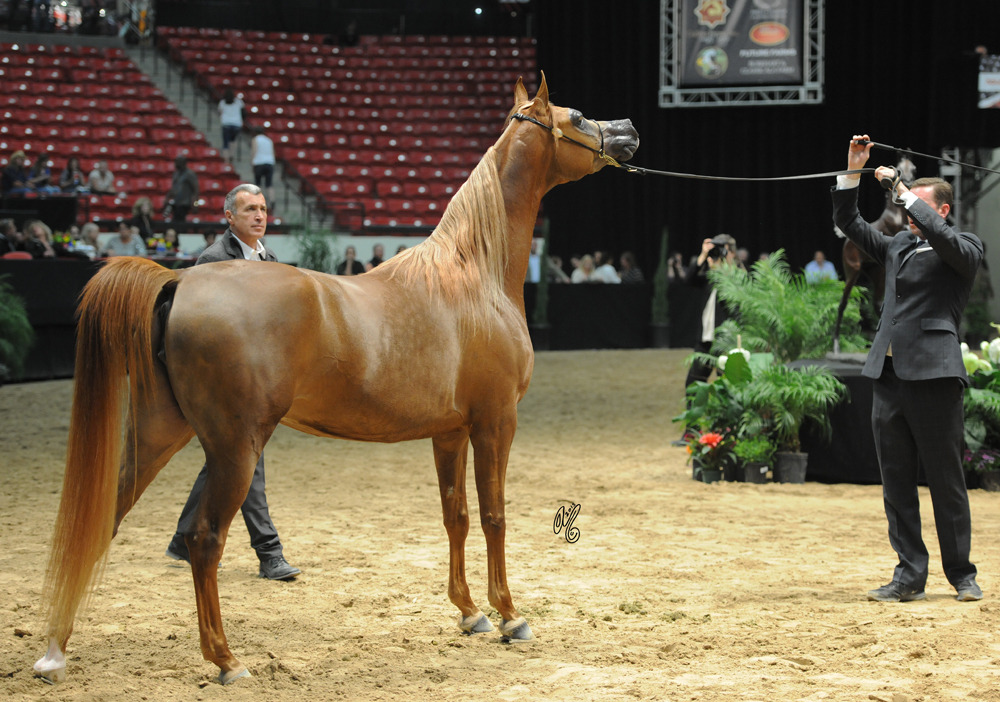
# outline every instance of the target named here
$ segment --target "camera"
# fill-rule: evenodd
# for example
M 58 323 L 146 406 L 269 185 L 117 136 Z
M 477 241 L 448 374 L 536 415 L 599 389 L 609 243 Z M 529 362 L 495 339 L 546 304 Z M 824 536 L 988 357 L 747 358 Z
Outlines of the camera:
M 713 260 L 718 260 L 725 259 L 728 251 L 727 247 L 731 243 L 731 238 L 727 235 L 718 235 L 711 240 L 711 243 L 715 246 L 708 252 L 707 257 Z

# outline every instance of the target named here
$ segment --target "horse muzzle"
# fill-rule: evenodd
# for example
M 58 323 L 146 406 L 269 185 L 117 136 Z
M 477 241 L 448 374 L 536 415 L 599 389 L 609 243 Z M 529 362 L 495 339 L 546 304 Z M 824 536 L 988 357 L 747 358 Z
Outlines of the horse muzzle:
M 618 162 L 625 162 L 631 159 L 639 146 L 639 135 L 629 119 L 623 119 L 599 123 L 604 136 L 604 151 Z

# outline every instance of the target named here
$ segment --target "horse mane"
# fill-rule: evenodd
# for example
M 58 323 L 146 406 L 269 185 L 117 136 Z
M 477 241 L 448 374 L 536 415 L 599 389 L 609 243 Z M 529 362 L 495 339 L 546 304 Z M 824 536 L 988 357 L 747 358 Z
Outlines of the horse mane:
M 448 304 L 458 307 L 463 317 L 477 327 L 482 327 L 488 319 L 488 313 L 510 303 L 504 290 L 504 276 L 508 253 L 508 222 L 497 162 L 497 153 L 494 145 L 486 153 L 445 209 L 440 223 L 425 241 L 391 258 L 380 266 L 392 277 L 399 276 L 404 283 L 412 283 L 422 278 L 432 293 L 439 292 Z

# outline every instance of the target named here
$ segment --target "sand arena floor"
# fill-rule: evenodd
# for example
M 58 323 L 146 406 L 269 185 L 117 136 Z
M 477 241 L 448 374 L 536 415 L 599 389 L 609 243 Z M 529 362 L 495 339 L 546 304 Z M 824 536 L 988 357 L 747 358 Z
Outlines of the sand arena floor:
M 0 387 L 0 698 L 7 700 L 472 700 L 883 700 L 1000 700 L 1000 494 L 972 490 L 973 554 L 987 598 L 978 603 L 958 603 L 941 572 L 929 500 L 922 489 L 931 570 L 926 601 L 892 605 L 867 603 L 864 592 L 887 581 L 896 562 L 888 544 L 879 486 L 693 483 L 683 450 L 668 445 L 678 432 L 668 419 L 679 410 L 685 350 L 560 352 L 539 353 L 508 467 L 507 560 L 513 600 L 532 625 L 535 642 L 503 645 L 496 633 L 465 638 L 456 626 L 458 612 L 447 600 L 447 549 L 429 441 L 385 445 L 330 441 L 279 428 L 268 447 L 268 496 L 289 560 L 305 572 L 293 583 L 261 581 L 238 516 L 219 572 L 222 611 L 231 648 L 254 675 L 225 688 L 210 681 L 219 671 L 201 658 L 190 572 L 162 555 L 202 456 L 196 440 L 172 460 L 126 519 L 114 544 L 105 576 L 69 643 L 67 683 L 51 688 L 33 677 L 31 665 L 46 650 L 39 599 L 48 544 L 60 489 L 72 383 L 57 381 Z M 472 529 L 466 548 L 472 597 L 498 622 L 486 600 L 485 548 L 471 484 Z M 552 531 L 557 510 L 579 504 L 576 544 Z

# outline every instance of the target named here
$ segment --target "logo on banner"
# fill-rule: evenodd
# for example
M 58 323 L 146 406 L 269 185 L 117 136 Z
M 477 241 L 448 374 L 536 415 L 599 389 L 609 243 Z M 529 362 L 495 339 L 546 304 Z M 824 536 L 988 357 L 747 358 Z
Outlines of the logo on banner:
M 765 22 L 758 24 L 751 28 L 749 35 L 750 39 L 756 44 L 764 46 L 774 46 L 784 42 L 790 37 L 790 31 L 788 27 L 783 24 L 776 22 Z
M 697 56 L 695 63 L 697 72 L 704 78 L 714 79 L 722 76 L 728 70 L 729 64 L 729 57 L 723 49 L 716 47 L 708 47 L 700 51 Z
M 730 10 L 726 0 L 701 0 L 694 11 L 698 19 L 698 24 L 706 27 L 713 28 L 725 22 Z

